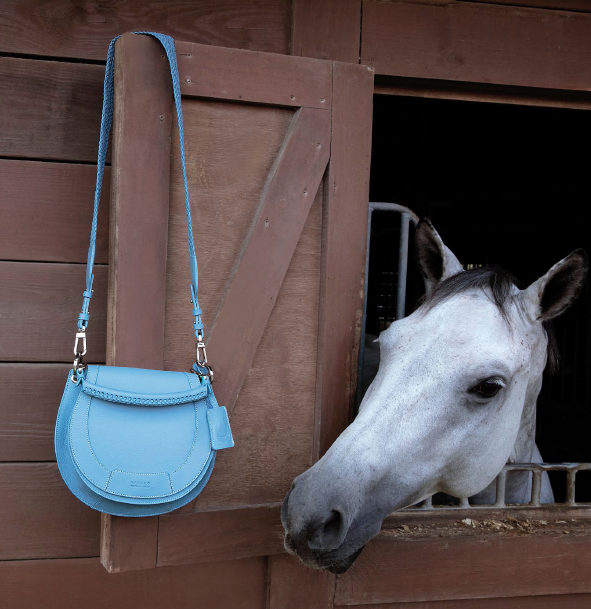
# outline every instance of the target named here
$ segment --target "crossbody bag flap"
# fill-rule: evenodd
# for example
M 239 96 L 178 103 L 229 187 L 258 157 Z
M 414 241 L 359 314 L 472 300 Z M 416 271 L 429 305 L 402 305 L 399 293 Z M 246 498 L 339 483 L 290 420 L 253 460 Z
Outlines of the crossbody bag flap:
M 70 421 L 69 440 L 71 453 L 77 469 L 87 484 L 100 492 L 123 498 L 175 498 L 199 479 L 211 455 L 212 443 L 207 414 L 208 406 L 208 381 L 189 373 L 89 365 Z

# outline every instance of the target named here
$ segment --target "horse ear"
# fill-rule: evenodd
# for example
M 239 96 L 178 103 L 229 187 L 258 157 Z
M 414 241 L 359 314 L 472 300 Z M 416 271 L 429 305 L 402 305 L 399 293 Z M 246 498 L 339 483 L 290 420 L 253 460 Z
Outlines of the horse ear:
M 544 321 L 549 320 L 563 313 L 574 301 L 578 296 L 586 279 L 587 271 L 587 256 L 584 250 L 578 249 L 552 267 L 547 273 L 532 284 L 520 294 L 523 305 L 533 319 Z
M 426 291 L 428 295 L 437 283 L 461 272 L 463 269 L 459 261 L 453 253 L 446 247 L 441 238 L 431 223 L 429 219 L 423 218 L 416 227 L 415 238 L 416 254 L 418 263 L 424 278 Z

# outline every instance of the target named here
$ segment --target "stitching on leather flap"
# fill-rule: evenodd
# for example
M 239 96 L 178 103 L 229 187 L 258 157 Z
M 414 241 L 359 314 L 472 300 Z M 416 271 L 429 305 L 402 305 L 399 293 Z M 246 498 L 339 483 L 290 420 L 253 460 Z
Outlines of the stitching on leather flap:
M 162 406 L 167 405 L 174 405 L 181 404 L 198 400 L 206 396 L 207 390 L 201 388 L 192 390 L 188 392 L 178 392 L 166 394 L 155 394 L 148 396 L 135 393 L 111 389 L 94 385 L 83 380 L 82 383 L 82 389 L 85 394 L 107 401 L 125 404 Z

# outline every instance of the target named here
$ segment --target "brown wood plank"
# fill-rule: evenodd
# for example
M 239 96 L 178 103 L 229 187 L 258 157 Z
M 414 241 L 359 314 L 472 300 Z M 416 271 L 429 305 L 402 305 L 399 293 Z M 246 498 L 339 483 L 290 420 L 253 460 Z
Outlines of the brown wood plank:
M 333 93 L 331 158 L 327 181 L 327 202 L 323 224 L 323 262 L 318 347 L 317 391 L 316 398 L 317 419 L 315 445 L 315 458 L 323 454 L 334 441 L 349 422 L 356 387 L 357 363 L 364 293 L 364 276 L 371 145 L 371 132 L 373 101 L 373 72 L 369 67 L 334 62 L 333 67 Z
M 295 116 L 273 171 L 269 178 L 252 230 L 220 311 L 214 322 L 207 345 L 211 360 L 216 362 L 217 371 L 225 382 L 216 389 L 217 397 L 231 412 L 253 360 L 255 352 L 263 334 L 323 175 L 330 151 L 330 115 L 324 110 L 302 108 Z
M 70 365 L 66 364 L 6 364 L 0 364 L 0 461 L 51 461 L 55 459 L 54 444 L 54 431 L 56 417 Z
M 55 463 L 11 464 L 0 464 L 0 540 L 0 560 L 97 556 L 99 548 L 99 527 L 100 515 L 75 498 L 63 482 Z M 1 603 L 6 607 L 4 596 Z
M 67 160 L 96 162 L 100 125 L 104 71 L 104 66 L 30 60 L 0 56 L 0 156 L 39 159 Z M 20 33 L 19 38 L 31 38 Z
M 562 594 L 587 594 L 591 592 L 591 582 L 588 576 L 591 557 L 591 534 L 584 531 L 578 534 L 515 536 L 492 536 L 488 538 L 457 537 L 452 540 L 448 537 L 426 540 L 396 541 L 379 538 L 369 544 L 350 572 L 338 578 L 335 605 L 357 605 L 383 603 L 505 597 Z
M 510 5 L 508 6 L 554 9 L 564 11 L 572 11 L 591 12 L 591 2 L 588 0 L 459 0 L 462 1 L 479 2 L 489 4 Z
M 85 265 L 77 264 L 10 262 L 0 262 L 0 361 L 29 362 L 72 362 L 77 318 L 82 304 L 82 295 L 85 285 Z M 107 266 L 95 266 L 94 295 L 90 306 L 91 320 L 88 332 L 88 353 L 85 360 L 99 363 L 105 359 L 106 328 Z
M 172 114 L 172 87 L 168 64 L 159 42 L 153 38 L 126 34 L 116 42 L 115 53 L 112 183 L 108 330 L 107 335 L 107 364 L 152 369 L 163 369 L 166 277 L 170 175 L 170 157 Z M 102 518 L 101 562 L 110 573 L 155 567 L 157 553 L 158 517 L 129 519 L 105 514 Z
M 175 514 L 160 516 L 159 521 L 158 550 L 157 567 L 217 561 L 275 554 L 284 552 L 283 543 L 283 530 L 280 520 L 280 505 L 254 507 L 188 514 Z
M 92 4 L 71 3 L 67 0 L 52 0 L 50 5 L 40 0 L 5 0 L 0 5 L 0 52 L 105 60 L 110 39 L 127 31 L 152 31 L 163 32 L 177 39 L 206 44 L 250 49 L 275 53 L 288 53 L 291 15 L 291 3 L 287 0 L 177 0 L 173 2 L 165 0 L 129 0 L 122 4 L 115 2 Z
M 266 596 L 266 561 L 263 557 L 243 560 L 109 575 L 101 566 L 98 559 L 86 559 L 19 561 L 0 562 L 0 592 L 3 609 L 119 609 L 123 607 L 149 609 L 201 609 L 264 609 Z
M 332 609 L 335 586 L 335 576 L 327 572 L 313 570 L 305 566 L 296 558 L 286 555 L 269 556 L 269 570 L 268 574 L 269 586 L 269 596 L 268 609 L 290 609 L 294 608 L 317 609 Z
M 378 95 L 390 95 L 471 101 L 493 103 L 578 109 L 591 110 L 591 93 L 578 91 L 565 91 L 527 87 L 517 87 L 501 85 L 491 85 L 480 83 L 470 83 L 389 77 L 381 77 L 376 79 L 374 93 Z
M 363 8 L 361 63 L 373 66 L 377 73 L 399 76 L 573 90 L 589 90 L 591 83 L 588 67 L 588 58 L 591 51 L 591 16 L 583 13 L 568 13 L 459 2 L 441 4 L 393 3 L 365 2 Z
M 292 55 L 354 63 L 359 63 L 361 19 L 361 0 L 325 0 L 321 2 L 314 0 L 294 0 L 293 7 L 292 41 L 291 48 Z
M 0 260 L 71 262 L 85 262 L 87 257 L 96 179 L 96 166 L 88 165 L 12 160 L 2 159 L 0 165 Z M 106 168 L 104 180 L 106 187 L 102 192 L 96 247 L 96 263 L 108 262 L 108 232 L 110 168 Z
M 363 605 L 354 605 L 359 609 L 567 609 L 589 609 L 591 605 L 591 594 L 566 594 L 564 595 L 538 596 L 482 599 L 458 600 L 411 603 L 395 603 Z
M 326 109 L 331 106 L 331 68 L 329 63 L 303 57 L 295 58 L 245 50 L 229 49 L 178 41 L 176 45 L 182 95 L 297 107 L 306 107 Z

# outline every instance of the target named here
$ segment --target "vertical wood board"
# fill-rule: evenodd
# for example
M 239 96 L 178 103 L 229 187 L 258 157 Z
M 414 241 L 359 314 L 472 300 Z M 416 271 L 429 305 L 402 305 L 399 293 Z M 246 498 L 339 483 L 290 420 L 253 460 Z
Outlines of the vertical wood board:
M 107 364 L 150 369 L 162 369 L 164 358 L 164 319 L 169 203 L 171 128 L 172 120 L 172 86 L 168 64 L 159 41 L 153 38 L 128 34 L 120 37 L 115 46 L 112 188 L 110 222 L 109 306 L 107 324 Z M 124 518 L 103 514 L 101 530 L 101 562 L 109 572 L 150 568 L 156 565 L 157 551 L 158 517 Z
M 350 421 L 356 385 L 358 353 L 361 329 L 364 292 L 364 278 L 371 147 L 371 132 L 373 101 L 373 72 L 369 67 L 335 62 L 333 66 L 333 93 L 331 158 L 326 187 L 327 200 L 323 221 L 323 252 L 318 350 L 315 457 L 322 456 Z
M 354 63 L 359 63 L 361 18 L 362 0 L 325 0 L 321 2 L 317 0 L 293 0 L 293 18 L 291 51 L 292 55 Z
M 319 609 L 332 609 L 336 576 L 324 571 L 314 570 L 304 566 L 296 557 L 285 555 L 269 556 L 269 570 L 268 577 L 270 584 L 268 609 L 290 609 L 294 608 Z

